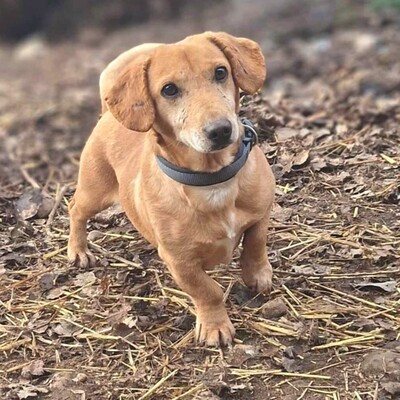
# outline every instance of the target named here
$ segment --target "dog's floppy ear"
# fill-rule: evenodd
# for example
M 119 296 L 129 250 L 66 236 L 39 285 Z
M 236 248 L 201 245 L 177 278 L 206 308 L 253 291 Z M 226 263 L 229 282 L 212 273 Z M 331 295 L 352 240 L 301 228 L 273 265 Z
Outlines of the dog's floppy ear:
M 147 76 L 151 58 L 148 54 L 141 54 L 130 61 L 119 71 L 113 76 L 111 82 L 107 82 L 104 88 L 103 96 L 108 109 L 117 120 L 128 129 L 141 132 L 145 132 L 149 130 L 154 123 L 155 113 L 153 103 L 149 92 Z
M 259 45 L 255 42 L 249 39 L 243 38 L 237 38 L 226 33 L 222 32 L 205 32 L 206 37 L 222 51 L 230 63 L 232 70 L 234 79 L 238 87 L 247 93 L 252 94 L 256 92 L 262 87 L 266 77 L 266 69 L 265 60 Z

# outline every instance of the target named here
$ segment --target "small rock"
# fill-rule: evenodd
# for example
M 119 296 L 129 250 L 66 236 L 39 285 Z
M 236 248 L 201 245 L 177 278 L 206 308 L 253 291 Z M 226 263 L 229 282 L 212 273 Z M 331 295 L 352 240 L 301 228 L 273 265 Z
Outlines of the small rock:
M 276 298 L 266 303 L 262 308 L 262 315 L 266 318 L 270 319 L 273 318 L 277 318 L 281 317 L 287 313 L 287 307 L 282 298 Z
M 102 232 L 101 232 L 97 230 L 92 230 L 94 231 L 89 232 L 88 237 L 87 237 L 89 241 L 95 241 L 103 236 Z
M 42 201 L 37 211 L 36 217 L 40 219 L 41 218 L 47 218 L 52 210 L 54 205 L 54 199 L 49 196 L 42 194 Z
M 72 380 L 75 382 L 83 383 L 87 381 L 87 375 L 83 373 L 78 373 L 76 377 Z

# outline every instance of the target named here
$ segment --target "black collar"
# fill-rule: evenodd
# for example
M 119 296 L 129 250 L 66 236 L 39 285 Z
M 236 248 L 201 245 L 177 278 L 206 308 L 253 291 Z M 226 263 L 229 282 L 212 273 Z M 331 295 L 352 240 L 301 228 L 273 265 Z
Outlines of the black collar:
M 241 118 L 241 122 L 245 129 L 244 135 L 240 144 L 239 150 L 231 164 L 228 165 L 215 172 L 202 172 L 194 171 L 174 165 L 164 158 L 160 156 L 156 157 L 157 164 L 164 173 L 172 179 L 182 184 L 192 186 L 209 186 L 225 182 L 235 176 L 245 164 L 248 158 L 248 156 L 254 144 L 257 140 L 257 134 L 252 123 L 245 118 Z

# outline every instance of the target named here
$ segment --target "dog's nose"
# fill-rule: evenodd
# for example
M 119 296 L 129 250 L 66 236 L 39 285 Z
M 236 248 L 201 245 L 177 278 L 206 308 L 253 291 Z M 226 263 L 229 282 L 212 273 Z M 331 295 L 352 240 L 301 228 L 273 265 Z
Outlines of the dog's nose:
M 206 135 L 215 145 L 220 146 L 228 143 L 230 139 L 232 132 L 232 126 L 231 122 L 227 119 L 221 119 L 213 122 L 206 127 L 205 130 Z

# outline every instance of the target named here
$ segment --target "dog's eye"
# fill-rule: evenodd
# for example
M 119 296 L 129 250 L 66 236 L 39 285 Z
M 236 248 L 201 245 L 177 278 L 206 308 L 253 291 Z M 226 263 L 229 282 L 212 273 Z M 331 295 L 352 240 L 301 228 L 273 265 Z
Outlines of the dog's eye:
M 171 83 L 169 83 L 162 88 L 161 92 L 164 97 L 173 97 L 177 95 L 179 91 L 177 86 L 175 84 Z
M 215 80 L 218 81 L 223 81 L 227 78 L 228 74 L 228 72 L 226 68 L 224 67 L 219 67 L 215 69 Z

